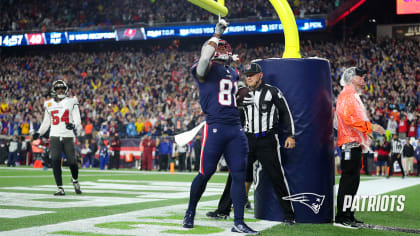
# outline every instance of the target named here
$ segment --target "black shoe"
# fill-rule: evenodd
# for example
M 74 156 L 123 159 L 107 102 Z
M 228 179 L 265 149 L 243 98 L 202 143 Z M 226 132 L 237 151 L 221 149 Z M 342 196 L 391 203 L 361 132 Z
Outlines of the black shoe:
M 230 215 L 229 217 L 229 214 L 218 213 L 217 209 L 216 211 L 208 212 L 206 214 L 207 217 L 218 220 L 221 219 L 229 219 Z
M 290 225 L 289 226 L 296 224 L 296 223 L 295 219 L 291 218 L 285 218 L 283 223 L 286 225 Z
M 82 194 L 82 192 L 80 188 L 80 185 L 76 179 L 76 181 L 72 180 L 72 181 L 76 194 Z
M 252 210 L 252 206 L 249 200 L 248 199 L 245 205 L 245 209 Z
M 360 225 L 359 225 L 353 221 L 349 219 L 345 219 L 347 220 L 337 221 L 337 219 L 333 225 L 334 226 L 345 228 L 353 229 L 357 229 L 360 228 Z
M 183 225 L 184 228 L 193 228 L 194 226 L 194 218 L 195 214 L 191 212 L 189 212 L 187 211 L 184 218 Z
M 64 196 L 65 194 L 64 189 L 62 188 L 58 188 L 58 190 L 55 194 L 54 192 L 54 196 Z
M 242 233 L 254 235 L 258 235 L 259 233 L 259 232 L 252 229 L 244 223 L 238 223 L 240 224 L 236 224 L 232 227 L 231 232 Z
M 364 222 L 357 219 L 353 216 L 351 220 L 355 223 L 358 224 L 363 225 L 364 223 Z

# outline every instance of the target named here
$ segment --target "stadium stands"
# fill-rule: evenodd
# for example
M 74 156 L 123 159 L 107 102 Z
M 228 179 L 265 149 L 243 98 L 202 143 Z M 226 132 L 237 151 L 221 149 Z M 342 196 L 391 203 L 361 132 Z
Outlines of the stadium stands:
M 189 67 L 198 54 L 200 45 L 195 45 L 196 49 L 191 51 L 180 49 L 150 50 L 150 52 L 136 51 L 129 49 L 119 49 L 119 51 L 58 53 L 40 56 L 0 57 L 0 86 L 2 91 L 0 116 L 2 123 L 1 134 L 28 134 L 28 130 L 24 124 L 28 123 L 31 130 L 37 128 L 42 119 L 42 105 L 52 80 L 65 79 L 70 86 L 72 94 L 78 97 L 84 124 L 89 121 L 93 123 L 95 131 L 109 130 L 110 122 L 114 121 L 118 131 L 123 136 L 127 136 L 125 127 L 131 122 L 143 122 L 150 121 L 153 127 L 159 119 L 161 127 L 153 131 L 157 136 L 165 132 L 170 135 L 193 125 L 203 118 L 199 104 L 195 82 L 189 72 Z M 364 98 L 368 100 L 368 110 L 375 121 L 386 127 L 392 112 L 401 114 L 408 118 L 409 122 L 419 126 L 420 98 L 420 89 L 418 85 L 420 79 L 419 40 L 414 38 L 401 40 L 382 39 L 377 42 L 371 39 L 352 38 L 344 42 L 323 42 L 307 41 L 302 43 L 302 53 L 304 57 L 314 56 L 328 58 L 331 63 L 334 96 L 338 94 L 341 89 L 338 82 L 344 67 L 356 65 L 367 68 L 369 72 Z M 249 49 L 246 44 L 234 45 L 244 64 L 255 58 L 281 57 L 281 45 L 275 43 L 269 46 L 263 45 Z M 136 135 L 145 133 L 139 131 Z M 397 118 L 393 113 L 393 119 Z
M 182 23 L 207 22 L 213 22 L 216 17 L 186 1 L 158 0 L 126 0 L 122 1 L 102 0 L 86 0 L 66 1 L 62 0 L 54 1 L 48 0 L 46 1 L 12 0 L 2 2 L 0 9 L 0 31 L 29 31 L 36 30 L 49 31 L 60 30 L 73 27 L 83 28 L 102 27 L 111 27 L 136 24 L 145 26 L 146 25 L 166 24 L 175 22 Z M 265 0 L 253 0 L 249 1 L 225 1 L 229 11 L 228 19 L 236 18 L 247 20 L 252 20 L 264 18 L 278 18 L 269 1 Z M 303 17 L 307 15 L 322 14 L 326 14 L 339 5 L 344 0 L 327 1 L 329 0 L 289 0 L 290 5 L 297 17 Z

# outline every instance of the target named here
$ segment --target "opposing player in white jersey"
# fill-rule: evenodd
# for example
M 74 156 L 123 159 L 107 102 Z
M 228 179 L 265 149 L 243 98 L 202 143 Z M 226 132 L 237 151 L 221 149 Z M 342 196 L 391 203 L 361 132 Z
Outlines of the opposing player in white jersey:
M 44 104 L 45 111 L 44 118 L 39 131 L 34 134 L 32 138 L 36 139 L 43 135 L 50 129 L 50 153 L 55 181 L 58 187 L 58 191 L 54 195 L 59 196 L 65 194 L 62 184 L 62 176 L 61 161 L 63 151 L 68 161 L 72 176 L 72 182 L 74 186 L 76 194 L 81 194 L 80 186 L 78 182 L 78 173 L 79 171 L 75 154 L 74 133 L 75 128 L 79 135 L 82 129 L 80 115 L 77 98 L 73 97 L 71 98 L 67 97 L 68 85 L 62 80 L 58 80 L 53 83 L 51 91 L 53 98 L 46 101 Z

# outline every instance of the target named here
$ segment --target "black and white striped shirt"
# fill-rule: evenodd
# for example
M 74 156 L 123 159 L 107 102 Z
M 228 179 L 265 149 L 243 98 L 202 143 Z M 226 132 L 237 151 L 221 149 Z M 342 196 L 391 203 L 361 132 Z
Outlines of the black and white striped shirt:
M 256 134 L 273 132 L 277 133 L 279 126 L 279 121 L 281 122 L 281 126 L 285 129 L 285 134 L 288 136 L 295 136 L 295 130 L 292 116 L 286 100 L 280 90 L 276 87 L 267 84 L 263 82 L 256 90 L 252 91 L 254 98 L 254 104 L 245 106 L 241 109 L 244 113 L 244 129 L 246 133 Z
M 391 152 L 393 153 L 397 153 L 402 154 L 403 149 L 403 145 L 401 141 L 398 138 L 397 140 L 393 139 L 391 142 Z

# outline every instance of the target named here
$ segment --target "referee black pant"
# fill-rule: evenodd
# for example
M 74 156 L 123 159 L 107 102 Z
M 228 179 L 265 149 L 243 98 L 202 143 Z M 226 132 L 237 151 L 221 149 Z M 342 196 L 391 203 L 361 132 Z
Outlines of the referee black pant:
M 74 138 L 70 137 L 50 137 L 50 152 L 51 158 L 54 177 L 56 182 L 57 186 L 62 186 L 62 173 L 61 166 L 62 154 L 64 153 L 70 168 L 73 179 L 78 180 L 78 171 L 79 169 L 77 163 L 75 152 Z
M 248 163 L 252 163 L 256 160 L 260 161 L 262 165 L 263 170 L 267 173 L 272 184 L 274 190 L 278 198 L 280 204 L 283 209 L 285 219 L 294 219 L 295 216 L 293 206 L 290 200 L 284 200 L 283 197 L 290 195 L 288 184 L 286 179 L 281 161 L 280 150 L 280 144 L 279 139 L 277 134 L 268 134 L 265 136 L 257 138 L 254 134 L 247 134 L 249 147 Z
M 353 201 L 353 197 L 357 192 L 359 186 L 360 180 L 361 159 L 362 151 L 361 147 L 359 146 L 346 151 L 346 150 L 341 149 L 341 168 L 342 172 L 339 184 L 338 194 L 337 201 L 337 214 L 335 220 L 336 222 L 340 222 L 346 220 L 354 220 L 354 212 L 351 211 L 350 207 L 343 211 L 344 199 L 345 195 L 351 195 Z
M 391 156 L 390 160 L 388 164 L 389 168 L 389 175 L 387 176 L 392 176 L 394 171 L 394 163 L 396 160 L 401 170 L 402 175 L 404 178 L 405 174 L 401 159 L 401 154 L 396 153 L 392 153 Z

